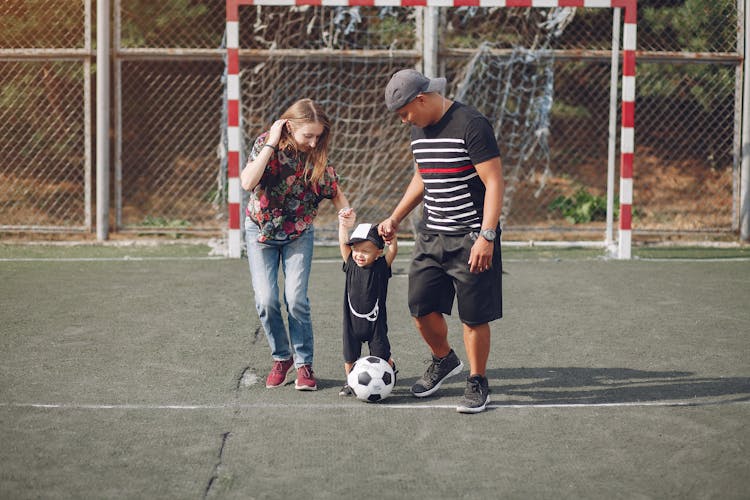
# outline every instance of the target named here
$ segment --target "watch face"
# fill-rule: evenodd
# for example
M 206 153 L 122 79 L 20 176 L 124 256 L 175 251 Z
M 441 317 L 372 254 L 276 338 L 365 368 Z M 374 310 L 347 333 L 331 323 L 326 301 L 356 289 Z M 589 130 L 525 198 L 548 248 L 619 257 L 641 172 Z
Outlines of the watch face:
M 488 230 L 483 230 L 481 233 L 484 238 L 489 241 L 493 241 L 494 240 L 496 236 L 496 232 L 494 230 L 486 229 Z

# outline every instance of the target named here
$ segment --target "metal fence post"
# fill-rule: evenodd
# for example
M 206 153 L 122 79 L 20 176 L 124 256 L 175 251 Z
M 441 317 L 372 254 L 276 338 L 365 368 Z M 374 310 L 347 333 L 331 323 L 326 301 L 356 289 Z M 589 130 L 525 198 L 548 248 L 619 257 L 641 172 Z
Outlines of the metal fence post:
M 750 242 L 750 76 L 750 61 L 748 58 L 748 46 L 750 46 L 750 32 L 748 29 L 748 23 L 750 23 L 750 10 L 745 5 L 744 12 L 744 27 L 743 93 L 742 116 L 742 144 L 741 153 L 742 157 L 740 179 L 740 239 L 746 242 Z
M 93 138 L 92 123 L 92 118 L 93 104 L 91 88 L 91 77 L 92 59 L 91 55 L 92 45 L 92 7 L 91 2 L 87 1 L 84 7 L 84 48 L 87 54 L 84 60 L 83 84 L 84 92 L 84 146 L 85 150 L 84 157 L 84 223 L 87 231 L 91 231 L 92 223 L 92 206 L 91 202 L 92 190 L 92 142 Z
M 109 227 L 109 132 L 110 119 L 109 110 L 110 92 L 109 87 L 110 83 L 109 70 L 110 45 L 109 41 L 110 33 L 110 11 L 109 0 L 97 0 L 97 69 L 96 73 L 97 91 L 96 132 L 96 157 L 97 225 L 97 240 L 102 241 L 108 239 Z
M 608 160 L 607 171 L 607 202 L 606 225 L 605 246 L 610 254 L 615 255 L 616 251 L 613 234 L 614 214 L 614 197 L 616 150 L 617 118 L 618 92 L 618 73 L 621 8 L 614 8 L 613 13 L 611 58 L 610 81 L 610 101 L 609 124 Z
M 429 6 L 425 8 L 424 24 L 423 65 L 424 75 L 430 78 L 434 78 L 438 76 L 438 34 L 439 7 Z

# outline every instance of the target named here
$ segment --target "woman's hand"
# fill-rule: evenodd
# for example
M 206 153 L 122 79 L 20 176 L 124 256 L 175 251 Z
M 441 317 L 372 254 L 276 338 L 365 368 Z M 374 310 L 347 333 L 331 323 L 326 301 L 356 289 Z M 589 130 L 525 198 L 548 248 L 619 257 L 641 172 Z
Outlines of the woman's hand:
M 278 147 L 280 141 L 283 128 L 286 124 L 288 120 L 286 119 L 279 119 L 274 122 L 270 128 L 266 143 L 274 147 Z

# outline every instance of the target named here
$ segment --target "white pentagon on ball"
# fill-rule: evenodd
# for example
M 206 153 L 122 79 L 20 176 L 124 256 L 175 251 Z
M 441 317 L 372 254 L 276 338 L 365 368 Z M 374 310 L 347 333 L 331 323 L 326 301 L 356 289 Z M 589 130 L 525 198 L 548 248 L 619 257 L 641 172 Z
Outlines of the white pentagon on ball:
M 357 398 L 363 401 L 370 402 L 374 402 L 381 401 L 390 395 L 393 389 L 395 382 L 395 376 L 392 368 L 388 362 L 376 356 L 368 356 L 360 358 L 356 361 L 347 377 L 347 382 Z

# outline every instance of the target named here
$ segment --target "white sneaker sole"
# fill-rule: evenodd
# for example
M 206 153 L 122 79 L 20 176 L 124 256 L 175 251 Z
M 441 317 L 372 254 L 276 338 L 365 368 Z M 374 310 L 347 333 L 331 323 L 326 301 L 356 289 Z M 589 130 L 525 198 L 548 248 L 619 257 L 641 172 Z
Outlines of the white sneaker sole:
M 295 389 L 301 391 L 315 391 L 317 390 L 317 386 L 312 386 L 312 387 L 304 385 L 298 385 L 295 381 Z
M 412 392 L 413 395 L 418 398 L 422 398 L 430 396 L 436 392 L 441 386 L 443 382 L 447 380 L 450 377 L 458 374 L 462 371 L 464 364 L 459 360 L 459 365 L 450 372 L 430 390 L 420 393 L 416 393 Z
M 463 406 L 459 405 L 455 410 L 459 413 L 470 414 L 474 414 L 479 413 L 485 411 L 487 404 L 490 403 L 490 396 L 488 395 L 486 399 L 485 404 L 479 407 L 471 407 Z

